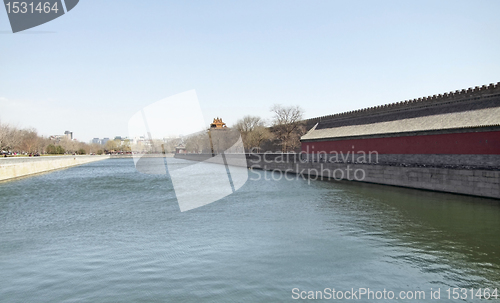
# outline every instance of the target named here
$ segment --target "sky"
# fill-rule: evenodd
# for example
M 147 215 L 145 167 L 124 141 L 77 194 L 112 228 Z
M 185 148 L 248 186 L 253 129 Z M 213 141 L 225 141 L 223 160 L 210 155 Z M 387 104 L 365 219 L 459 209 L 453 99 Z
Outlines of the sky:
M 411 99 L 500 81 L 500 1 L 333 1 L 207 1 L 180 1 L 82 0 L 72 11 L 50 22 L 13 35 L 5 10 L 0 9 L 0 122 L 23 128 L 32 127 L 45 136 L 72 131 L 76 139 L 87 142 L 95 137 L 128 136 L 128 120 L 143 108 L 167 97 L 195 89 L 207 127 L 213 118 L 220 117 L 229 125 L 246 115 L 256 115 L 270 121 L 272 104 L 297 105 L 304 109 L 304 117 L 309 118 Z

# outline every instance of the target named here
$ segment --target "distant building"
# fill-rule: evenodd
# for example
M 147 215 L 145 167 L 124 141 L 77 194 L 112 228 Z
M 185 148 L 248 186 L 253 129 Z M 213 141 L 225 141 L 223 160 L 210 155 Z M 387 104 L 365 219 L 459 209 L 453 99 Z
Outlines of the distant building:
M 62 135 L 51 135 L 53 136 L 49 136 L 49 140 L 54 141 L 57 143 L 58 143 L 66 136 Z
M 181 144 L 175 147 L 175 153 L 178 154 L 184 154 L 186 153 L 186 149 L 184 145 L 182 144 Z
M 67 131 L 65 131 L 64 134 L 68 140 L 72 140 L 73 138 L 73 132 Z
M 101 140 L 98 138 L 93 138 L 91 142 L 93 143 L 91 144 L 101 144 Z
M 108 138 L 104 138 L 100 140 L 100 144 L 104 145 L 111 139 Z
M 135 137 L 132 139 L 132 143 L 135 144 L 141 144 L 146 140 L 144 136 L 138 136 L 140 137 Z
M 121 146 L 125 146 L 127 145 L 129 146 L 132 141 L 133 140 L 131 140 L 127 137 L 119 137 L 121 138 L 120 140 L 120 144 Z
M 49 140 L 54 141 L 57 143 L 64 139 L 69 140 L 73 140 L 73 133 L 69 131 L 65 131 L 64 134 L 65 135 L 55 135 L 49 136 Z

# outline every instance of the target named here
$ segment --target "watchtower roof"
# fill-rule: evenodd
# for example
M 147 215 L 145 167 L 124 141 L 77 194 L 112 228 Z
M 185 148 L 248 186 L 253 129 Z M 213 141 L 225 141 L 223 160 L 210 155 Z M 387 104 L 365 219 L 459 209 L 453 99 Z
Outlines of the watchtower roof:
M 210 124 L 210 128 L 213 129 L 223 129 L 227 127 L 225 123 L 221 120 L 223 119 L 218 117 L 213 119 L 213 123 Z

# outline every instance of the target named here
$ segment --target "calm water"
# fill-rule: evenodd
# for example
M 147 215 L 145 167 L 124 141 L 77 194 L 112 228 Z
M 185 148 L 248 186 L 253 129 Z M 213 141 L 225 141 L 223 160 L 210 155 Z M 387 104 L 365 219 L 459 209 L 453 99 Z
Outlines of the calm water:
M 295 180 L 291 181 L 249 181 L 236 193 L 214 203 L 183 213 L 179 211 L 174 192 L 166 176 L 144 175 L 136 172 L 131 159 L 112 159 L 0 184 L 0 302 L 275 302 L 292 301 L 292 289 L 308 290 L 367 288 L 374 290 L 424 290 L 428 300 L 430 289 L 441 288 L 441 301 L 447 301 L 445 289 L 451 287 L 500 288 L 500 201 L 357 183 Z

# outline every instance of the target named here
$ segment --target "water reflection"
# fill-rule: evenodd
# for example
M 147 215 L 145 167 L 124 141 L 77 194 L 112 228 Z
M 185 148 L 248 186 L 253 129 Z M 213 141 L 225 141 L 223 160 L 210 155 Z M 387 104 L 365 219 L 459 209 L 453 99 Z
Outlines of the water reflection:
M 237 192 L 218 201 L 181 214 L 168 176 L 139 174 L 130 159 L 111 159 L 48 174 L 0 184 L 0 302 L 50 302 L 73 301 L 114 302 L 295 302 L 291 298 L 293 288 L 316 290 L 332 287 L 345 290 L 358 287 L 399 290 L 428 290 L 439 287 L 498 287 L 500 280 L 499 254 L 500 210 L 498 201 L 400 188 L 357 183 L 301 180 L 250 180 Z M 180 166 L 189 164 L 179 160 Z
M 321 208 L 343 213 L 342 225 L 347 229 L 351 228 L 365 236 L 383 239 L 380 245 L 388 247 L 388 256 L 396 261 L 406 261 L 415 265 L 425 272 L 442 272 L 459 287 L 482 287 L 491 286 L 491 281 L 500 281 L 500 203 L 496 200 L 385 186 L 347 182 L 327 182 L 316 185 L 322 188 L 335 187 L 344 189 L 343 193 L 333 196 L 323 195 L 324 202 Z

